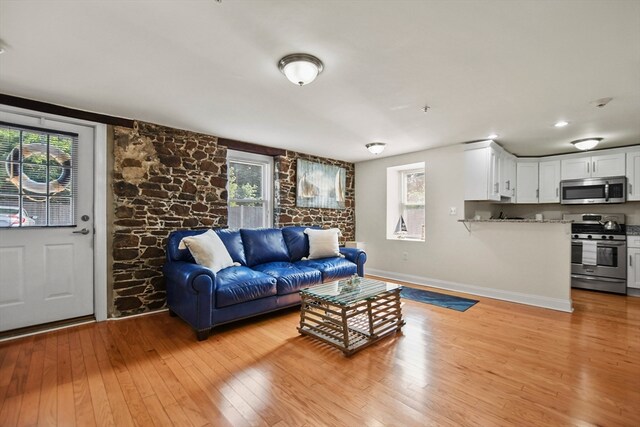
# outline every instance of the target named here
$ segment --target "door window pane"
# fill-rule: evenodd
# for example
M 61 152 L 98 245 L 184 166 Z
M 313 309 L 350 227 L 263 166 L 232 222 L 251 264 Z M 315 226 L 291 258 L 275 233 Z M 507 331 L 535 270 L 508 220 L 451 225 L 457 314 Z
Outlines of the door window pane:
M 75 179 L 77 168 L 74 160 L 77 156 L 78 135 L 36 129 L 3 123 L 0 126 L 0 227 L 57 226 L 66 226 L 75 225 L 75 214 L 76 184 Z M 17 221 L 10 219 L 10 215 L 17 215 Z M 15 214 L 3 213 L 8 211 L 15 212 Z

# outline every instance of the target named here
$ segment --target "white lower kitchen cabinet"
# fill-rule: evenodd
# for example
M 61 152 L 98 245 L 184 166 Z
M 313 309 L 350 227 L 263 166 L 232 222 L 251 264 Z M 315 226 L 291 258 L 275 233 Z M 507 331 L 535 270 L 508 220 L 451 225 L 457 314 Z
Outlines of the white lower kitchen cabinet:
M 627 236 L 627 255 L 628 259 L 627 264 L 627 281 L 628 279 L 627 288 L 628 286 L 627 292 L 640 297 L 640 236 Z

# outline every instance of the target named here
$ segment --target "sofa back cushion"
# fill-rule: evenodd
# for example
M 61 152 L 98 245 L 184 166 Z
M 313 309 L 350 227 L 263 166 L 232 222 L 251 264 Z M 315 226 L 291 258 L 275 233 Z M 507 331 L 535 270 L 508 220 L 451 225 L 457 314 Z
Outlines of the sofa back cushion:
M 239 230 L 219 229 L 214 230 L 223 242 L 229 253 L 234 262 L 240 263 L 242 265 L 246 265 L 246 259 L 242 240 L 241 235 Z
M 181 230 L 170 233 L 167 242 L 167 261 L 182 261 L 196 263 L 188 248 L 180 249 L 179 246 L 183 238 L 199 235 L 205 233 L 209 229 L 202 229 L 200 230 Z
M 300 260 L 309 256 L 309 241 L 308 236 L 303 231 L 308 228 L 316 229 L 319 227 L 296 226 L 282 227 L 282 233 L 290 255 L 291 262 L 295 262 Z
M 240 229 L 246 260 L 246 265 L 250 267 L 268 262 L 289 261 L 290 257 L 287 247 L 284 240 L 282 230 L 278 229 Z

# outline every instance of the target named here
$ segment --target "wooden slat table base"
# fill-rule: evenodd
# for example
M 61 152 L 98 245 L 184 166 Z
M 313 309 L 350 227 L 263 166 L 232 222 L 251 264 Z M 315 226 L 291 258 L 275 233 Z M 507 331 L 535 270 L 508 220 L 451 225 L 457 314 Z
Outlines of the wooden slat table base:
M 299 330 L 300 334 L 311 336 L 339 349 L 347 356 L 365 347 L 370 345 L 387 336 L 399 331 L 405 323 L 402 317 L 400 298 L 400 288 L 379 294 L 375 297 L 346 306 L 342 306 L 319 298 L 303 294 Z

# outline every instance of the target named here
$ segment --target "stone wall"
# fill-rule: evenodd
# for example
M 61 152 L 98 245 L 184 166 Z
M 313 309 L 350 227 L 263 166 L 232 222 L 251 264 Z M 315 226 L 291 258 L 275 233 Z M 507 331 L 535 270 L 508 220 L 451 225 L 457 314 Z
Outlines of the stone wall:
M 226 162 L 226 147 L 219 145 L 216 137 L 136 121 L 133 128 L 113 127 L 113 164 L 112 185 L 113 189 L 112 254 L 110 291 L 112 295 L 111 315 L 115 317 L 160 309 L 166 306 L 166 290 L 161 270 L 165 260 L 166 239 L 172 230 L 219 227 L 227 225 L 226 190 L 227 173 Z M 354 185 L 354 164 L 287 151 L 285 156 L 275 158 L 275 204 L 274 221 L 276 226 L 299 225 L 319 225 L 341 228 L 344 240 L 355 240 Z M 298 158 L 337 165 L 346 169 L 346 210 L 296 208 L 296 162 Z
M 275 160 L 275 194 L 274 223 L 279 227 L 294 225 L 319 225 L 325 227 L 335 227 L 340 229 L 343 235 L 341 241 L 355 240 L 355 193 L 354 189 L 355 165 L 351 163 L 308 155 L 295 152 L 287 151 L 286 156 L 278 156 Z M 298 158 L 314 162 L 335 165 L 346 169 L 345 209 L 296 208 L 296 185 L 297 181 L 296 168 Z
M 218 146 L 216 137 L 136 121 L 134 128 L 114 127 L 114 167 L 112 180 L 114 205 L 112 282 L 113 298 L 112 315 L 117 317 L 162 308 L 166 303 L 165 285 L 161 270 L 165 260 L 166 238 L 171 231 L 184 228 L 193 229 L 227 225 L 226 198 L 226 147 Z

